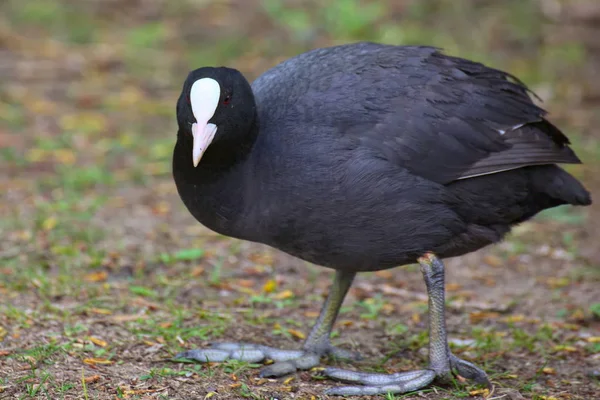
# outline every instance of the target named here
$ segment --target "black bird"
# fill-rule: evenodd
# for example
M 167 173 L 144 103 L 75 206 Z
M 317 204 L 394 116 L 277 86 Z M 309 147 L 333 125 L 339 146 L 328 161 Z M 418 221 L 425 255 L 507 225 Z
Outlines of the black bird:
M 336 270 L 333 285 L 319 317 L 301 350 L 283 350 L 245 343 L 219 343 L 208 349 L 187 351 L 177 356 L 202 361 L 220 361 L 231 358 L 257 362 L 268 358 L 277 362 L 262 369 L 262 376 L 278 376 L 316 366 L 323 355 L 351 357 L 352 353 L 332 347 L 328 338 L 342 302 L 357 272 L 379 270 L 419 261 L 429 295 L 430 365 L 426 369 L 389 375 L 364 373 L 332 368 L 325 369 L 324 375 L 358 385 L 329 389 L 328 394 L 363 395 L 417 390 L 454 372 L 483 384 L 490 384 L 484 371 L 452 355 L 447 344 L 444 311 L 444 267 L 440 259 L 465 254 L 501 240 L 511 227 L 530 218 L 542 210 L 564 204 L 589 205 L 592 199 L 584 187 L 556 163 L 581 163 L 569 146 L 569 139 L 545 118 L 546 112 L 534 104 L 525 85 L 510 74 L 465 59 L 443 55 L 437 48 L 357 43 L 310 51 L 285 61 L 260 76 L 251 86 L 237 69 L 204 67 L 189 73 L 177 104 L 178 136 L 174 151 L 173 172 L 179 195 L 192 215 L 203 225 L 223 235 L 263 243 L 310 262 Z

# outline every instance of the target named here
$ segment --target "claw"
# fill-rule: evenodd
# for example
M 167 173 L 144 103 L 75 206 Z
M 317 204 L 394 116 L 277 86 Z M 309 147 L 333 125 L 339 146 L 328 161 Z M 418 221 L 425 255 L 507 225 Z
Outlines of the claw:
M 492 385 L 486 373 L 475 365 L 467 361 L 460 359 L 452 354 L 451 353 L 450 360 L 450 364 L 453 369 L 461 376 L 477 383 L 477 384 L 484 385 L 491 389 Z
M 195 360 L 202 363 L 211 362 L 222 362 L 231 359 L 254 363 L 271 360 L 276 362 L 263 368 L 260 373 L 260 377 L 278 377 L 290 374 L 300 370 L 307 370 L 319 365 L 322 354 L 309 349 L 305 350 L 289 350 L 279 349 L 267 346 L 247 343 L 218 342 L 216 343 L 211 343 L 209 348 L 205 349 L 199 349 L 182 352 L 176 355 L 176 358 L 183 358 Z M 339 349 L 329 345 L 322 353 L 329 354 L 342 358 L 359 358 L 358 354 L 347 350 Z

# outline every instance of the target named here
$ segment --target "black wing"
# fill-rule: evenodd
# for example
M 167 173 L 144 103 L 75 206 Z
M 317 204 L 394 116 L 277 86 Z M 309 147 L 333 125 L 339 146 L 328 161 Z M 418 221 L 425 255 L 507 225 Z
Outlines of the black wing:
M 351 128 L 349 134 L 366 146 L 377 148 L 388 159 L 397 163 L 419 175 L 442 184 L 457 180 L 536 164 L 575 163 L 581 162 L 568 146 L 569 140 L 564 134 L 544 118 L 546 112 L 534 104 L 525 85 L 509 74 L 471 61 L 444 55 L 432 48 L 418 48 L 418 57 L 391 58 L 379 57 L 378 68 L 386 69 L 387 87 L 381 86 L 377 96 L 367 98 L 362 106 L 380 115 L 374 125 Z M 370 74 L 382 74 L 367 68 L 359 72 L 369 79 Z

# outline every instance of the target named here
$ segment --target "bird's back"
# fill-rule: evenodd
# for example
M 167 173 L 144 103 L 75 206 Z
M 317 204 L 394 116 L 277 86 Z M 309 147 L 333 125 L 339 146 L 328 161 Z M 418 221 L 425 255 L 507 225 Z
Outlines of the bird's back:
M 389 46 L 370 43 L 359 43 L 316 50 L 297 56 L 271 69 L 253 83 L 262 130 L 283 146 L 305 140 L 336 141 L 347 147 L 362 147 L 372 149 L 382 157 L 425 178 L 440 183 L 531 165 L 580 162 L 570 148 L 566 136 L 545 119 L 545 112 L 531 101 L 526 87 L 508 74 L 471 61 L 445 55 L 433 47 Z
M 253 83 L 261 129 L 254 157 L 261 184 L 255 190 L 261 193 L 264 233 L 263 242 L 315 263 L 336 268 L 367 270 L 386 268 L 412 261 L 422 252 L 433 251 L 443 257 L 463 254 L 500 240 L 512 225 L 524 221 L 543 209 L 562 204 L 590 204 L 589 194 L 575 179 L 553 164 L 559 162 L 579 163 L 564 135 L 544 118 L 545 111 L 534 105 L 522 83 L 510 81 L 507 74 L 472 62 L 442 55 L 437 49 L 422 47 L 400 47 L 363 43 L 312 51 L 293 58 L 268 71 Z

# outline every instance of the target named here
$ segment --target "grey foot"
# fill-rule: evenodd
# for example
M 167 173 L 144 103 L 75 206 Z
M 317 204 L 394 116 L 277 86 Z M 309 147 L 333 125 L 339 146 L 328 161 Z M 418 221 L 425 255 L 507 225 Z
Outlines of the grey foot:
M 216 343 L 205 349 L 189 350 L 176 355 L 176 358 L 183 358 L 195 360 L 201 362 L 222 362 L 230 359 L 254 363 L 270 360 L 275 361 L 275 363 L 264 367 L 260 373 L 260 377 L 278 377 L 293 373 L 299 370 L 307 370 L 319 365 L 321 356 L 330 355 L 335 357 L 356 360 L 361 359 L 358 354 L 332 346 L 328 346 L 323 350 L 318 351 L 304 350 L 287 350 L 279 349 L 267 346 L 245 343 Z
M 451 373 L 437 372 L 432 369 L 428 369 L 389 374 L 366 373 L 336 368 L 326 368 L 323 372 L 324 375 L 332 379 L 349 383 L 357 384 L 363 386 L 345 386 L 333 388 L 326 391 L 327 395 L 351 396 L 356 395 L 374 395 L 390 393 L 395 394 L 405 393 L 422 389 L 430 384 L 436 379 L 445 382 L 451 378 Z M 448 365 L 457 374 L 465 378 L 472 380 L 477 383 L 491 387 L 490 382 L 485 372 L 471 363 L 460 359 L 451 354 L 448 360 Z

